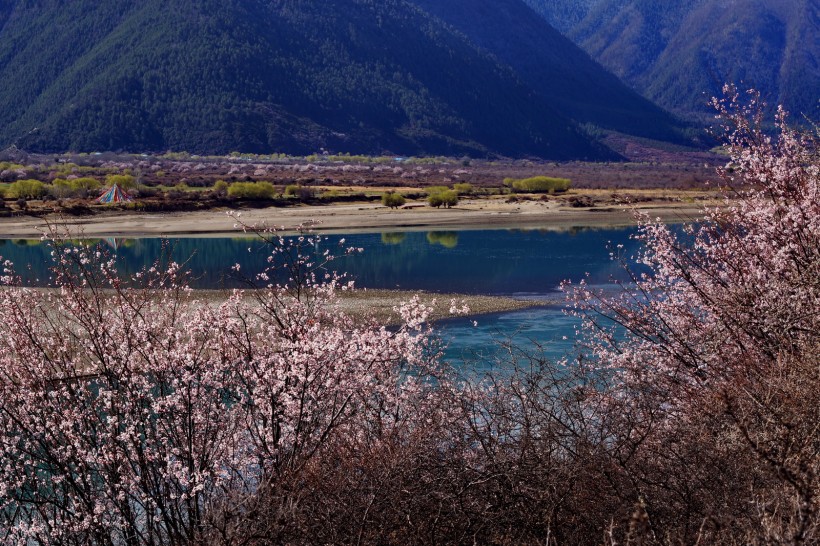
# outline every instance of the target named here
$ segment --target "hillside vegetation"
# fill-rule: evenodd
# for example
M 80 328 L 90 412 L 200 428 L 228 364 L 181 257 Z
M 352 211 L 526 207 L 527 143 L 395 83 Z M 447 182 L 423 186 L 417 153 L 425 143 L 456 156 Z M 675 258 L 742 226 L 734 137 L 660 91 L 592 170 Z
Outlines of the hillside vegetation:
M 492 52 L 499 60 L 513 68 L 520 79 L 550 103 L 580 123 L 637 136 L 682 142 L 686 131 L 678 120 L 627 86 L 611 73 L 605 70 L 587 54 L 549 25 L 520 0 L 414 0 L 416 4 L 452 25 L 467 36 L 482 49 Z
M 793 113 L 806 115 L 816 120 L 820 115 L 820 5 L 812 0 L 736 0 L 728 3 L 711 0 L 673 0 L 662 2 L 651 0 L 593 0 L 574 4 L 575 20 L 561 16 L 568 12 L 558 8 L 561 3 L 526 0 L 551 23 L 560 26 L 565 33 L 598 61 L 650 99 L 667 108 L 682 114 L 712 114 L 706 100 L 712 96 L 719 96 L 723 83 L 730 82 L 759 89 L 770 105 L 782 104 Z
M 505 155 L 519 157 L 615 159 L 618 155 L 592 140 L 550 97 L 535 92 L 502 58 L 480 48 L 443 22 L 405 1 L 339 0 L 319 3 L 302 0 L 275 3 L 260 1 L 113 0 L 108 2 L 40 0 L 4 0 L 0 4 L 0 146 L 14 144 L 29 151 L 184 150 L 197 153 L 256 152 L 311 153 L 321 148 L 358 153 Z

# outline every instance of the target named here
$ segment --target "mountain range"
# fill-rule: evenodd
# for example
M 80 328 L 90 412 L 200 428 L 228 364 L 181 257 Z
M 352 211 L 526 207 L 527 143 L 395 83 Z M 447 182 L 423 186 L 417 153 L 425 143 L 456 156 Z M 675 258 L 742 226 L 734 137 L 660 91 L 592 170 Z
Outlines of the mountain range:
M 646 97 L 677 114 L 701 116 L 712 111 L 707 103 L 709 96 L 720 96 L 723 83 L 734 83 L 743 88 L 757 88 L 771 107 L 780 104 L 797 116 L 805 115 L 816 122 L 820 117 L 820 3 L 814 0 L 626 0 L 526 0 L 530 6 L 612 72 Z
M 679 122 L 668 113 L 639 95 L 612 74 L 603 70 L 600 65 L 590 60 L 589 56 L 541 18 L 535 17 L 530 8 L 520 1 L 486 0 L 413 0 L 417 5 L 454 27 L 468 37 L 470 41 L 508 66 L 512 67 L 521 80 L 560 111 L 580 123 L 637 136 L 666 140 L 674 139 Z
M 110 150 L 143 151 L 183 150 L 203 154 L 235 151 L 305 153 L 326 149 L 333 151 L 411 155 L 457 155 L 609 160 L 619 157 L 593 137 L 601 129 L 677 142 L 683 141 L 687 127 L 622 83 L 519 0 L 433 2 L 428 0 L 221 0 L 0 0 L 0 147 L 12 144 L 31 151 L 77 151 Z

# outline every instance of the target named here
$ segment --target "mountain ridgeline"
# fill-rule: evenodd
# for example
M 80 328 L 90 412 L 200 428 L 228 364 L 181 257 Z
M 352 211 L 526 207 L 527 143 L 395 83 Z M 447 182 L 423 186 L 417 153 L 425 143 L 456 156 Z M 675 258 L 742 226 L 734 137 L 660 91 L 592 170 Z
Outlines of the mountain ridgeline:
M 645 96 L 666 108 L 683 115 L 711 113 L 707 98 L 720 95 L 723 84 L 729 82 L 758 89 L 771 107 L 781 104 L 798 117 L 806 116 L 816 122 L 820 117 L 820 3 L 814 0 L 621 0 L 526 0 L 528 4 L 610 70 Z
M 526 157 L 603 160 L 617 159 L 617 155 L 590 136 L 589 127 L 679 141 L 682 127 L 666 113 L 638 96 L 550 27 L 519 0 L 482 1 L 480 10 L 465 10 L 466 19 L 459 22 L 451 8 L 425 1 L 381 0 L 224 0 L 71 0 L 0 0 L 0 146 L 13 144 L 31 151 L 77 151 L 110 150 L 145 151 L 184 150 L 197 153 L 256 152 L 312 153 L 322 148 L 342 152 Z M 503 25 L 497 25 L 498 15 L 491 7 L 504 14 Z

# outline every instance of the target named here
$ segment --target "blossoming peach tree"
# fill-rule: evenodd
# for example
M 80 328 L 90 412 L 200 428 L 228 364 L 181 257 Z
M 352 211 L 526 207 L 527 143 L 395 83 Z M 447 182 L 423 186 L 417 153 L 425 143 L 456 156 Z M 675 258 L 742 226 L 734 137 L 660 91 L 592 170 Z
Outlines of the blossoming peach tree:
M 332 443 L 378 442 L 379 437 L 438 411 L 429 393 L 445 391 L 444 381 L 428 382 L 437 367 L 436 353 L 425 324 L 430 310 L 415 299 L 400 306 L 401 324 L 391 329 L 372 321 L 356 322 L 336 307 L 335 293 L 351 286 L 325 270 L 332 257 L 328 252 L 312 260 L 301 253 L 302 246 L 316 242 L 308 235 L 289 240 L 267 230 L 271 251 L 266 269 L 255 280 L 260 288 L 251 293 L 235 292 L 218 303 L 189 290 L 182 267 L 166 258 L 128 279 L 117 273 L 115 260 L 95 248 L 53 238 L 53 289 L 21 287 L 11 264 L 7 262 L 0 292 L 0 320 L 6 332 L 0 338 L 0 544 L 191 544 L 212 540 L 226 543 L 242 533 L 255 497 L 288 481 Z
M 573 299 L 594 335 L 588 337 L 600 363 L 618 371 L 624 378 L 668 386 L 670 396 L 731 378 L 736 371 L 746 371 L 749 362 L 772 363 L 785 352 L 815 341 L 820 323 L 820 169 L 812 136 L 788 127 L 784 111 L 778 110 L 776 137 L 764 133 L 757 95 L 753 93 L 749 102 L 741 103 L 738 92 L 729 86 L 726 99 L 714 101 L 728 137 L 729 164 L 721 170 L 725 202 L 720 206 L 705 209 L 702 221 L 686 224 L 681 231 L 643 216 L 637 238 L 644 242 L 639 260 L 650 272 L 634 274 L 617 299 L 582 286 Z
M 724 99 L 714 99 L 723 134 L 727 135 L 728 164 L 720 171 L 724 204 L 706 208 L 702 219 L 677 229 L 643 216 L 637 237 L 643 244 L 637 261 L 647 268 L 640 270 L 628 265 L 631 258 L 614 252 L 633 275 L 616 296 L 583 284 L 568 288 L 576 313 L 582 317 L 591 366 L 617 377 L 614 388 L 598 395 L 608 397 L 612 408 L 608 416 L 626 415 L 630 426 L 615 425 L 609 440 L 630 446 L 614 458 L 632 466 L 633 483 L 641 482 L 640 472 L 664 459 L 675 460 L 679 470 L 690 456 L 683 452 L 712 435 L 706 458 L 728 452 L 749 465 L 736 474 L 754 477 L 747 490 L 755 493 L 742 507 L 728 499 L 721 517 L 750 510 L 746 522 L 778 521 L 754 536 L 754 541 L 801 544 L 817 531 L 820 454 L 817 429 L 818 350 L 820 346 L 820 168 L 816 135 L 790 127 L 784 110 L 778 110 L 774 130 L 765 130 L 759 96 L 751 90 L 745 98 L 733 87 L 727 86 Z M 653 499 L 647 498 L 651 485 L 640 491 L 651 511 Z M 684 470 L 694 477 L 702 472 L 697 464 Z M 733 467 L 726 457 L 719 463 Z M 751 459 L 737 454 L 751 452 Z M 690 443 L 681 447 L 681 437 Z
M 217 300 L 188 289 L 184 268 L 165 257 L 133 277 L 123 277 L 105 253 L 54 236 L 52 289 L 26 289 L 6 262 L 0 294 L 0 508 L 0 544 L 132 545 L 297 543 L 309 537 L 317 542 L 590 543 L 603 537 L 614 544 L 707 543 L 809 544 L 820 536 L 820 366 L 820 188 L 816 139 L 789 127 L 781 111 L 774 136 L 764 132 L 755 94 L 744 105 L 735 89 L 717 103 L 729 140 L 729 162 L 722 172 L 727 201 L 681 231 L 645 218 L 639 230 L 641 269 L 616 297 L 583 284 L 570 288 L 575 309 L 583 318 L 591 374 L 534 358 L 484 383 L 458 384 L 439 361 L 437 345 L 426 324 L 430 310 L 415 299 L 400 306 L 401 323 L 395 327 L 350 318 L 337 306 L 336 294 L 351 286 L 330 272 L 332 255 L 302 252 L 315 246 L 313 237 L 282 238 L 275 230 L 262 232 L 271 249 L 267 269 L 251 281 L 255 288 Z M 639 507 L 622 533 L 614 520 Z

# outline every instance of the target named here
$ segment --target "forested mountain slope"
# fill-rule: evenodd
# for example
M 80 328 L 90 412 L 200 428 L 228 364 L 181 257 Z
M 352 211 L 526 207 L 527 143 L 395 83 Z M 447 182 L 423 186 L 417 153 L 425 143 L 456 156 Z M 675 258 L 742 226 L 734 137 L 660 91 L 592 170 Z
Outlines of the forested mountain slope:
M 723 83 L 732 82 L 759 89 L 770 105 L 783 104 L 795 114 L 805 114 L 816 120 L 820 116 L 820 4 L 815 0 L 619 0 L 592 0 L 592 4 L 583 6 L 579 21 L 564 27 L 566 34 L 606 67 L 649 98 L 678 113 L 705 113 L 710 111 L 706 103 L 708 97 L 719 94 Z M 526 0 L 550 22 L 561 25 L 563 20 L 543 0 Z
M 525 0 L 527 4 L 540 14 L 555 28 L 565 34 L 569 32 L 584 19 L 591 9 L 599 0 Z
M 322 147 L 340 151 L 374 153 L 503 155 L 521 157 L 612 159 L 616 155 L 587 136 L 557 106 L 522 82 L 515 71 L 433 16 L 402 0 L 265 1 L 261 0 L 108 0 L 101 2 L 86 0 L 0 0 L 0 146 L 14 143 L 27 150 L 186 150 L 199 153 L 250 152 L 312 152 Z
M 682 140 L 680 123 L 669 114 L 624 84 L 537 15 L 525 4 L 519 0 L 413 0 L 416 4 L 450 24 L 466 35 L 477 45 L 517 71 L 522 81 L 529 85 L 550 103 L 580 123 L 634 135 L 665 140 Z

